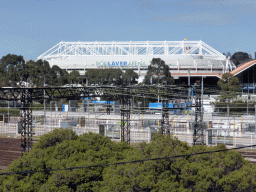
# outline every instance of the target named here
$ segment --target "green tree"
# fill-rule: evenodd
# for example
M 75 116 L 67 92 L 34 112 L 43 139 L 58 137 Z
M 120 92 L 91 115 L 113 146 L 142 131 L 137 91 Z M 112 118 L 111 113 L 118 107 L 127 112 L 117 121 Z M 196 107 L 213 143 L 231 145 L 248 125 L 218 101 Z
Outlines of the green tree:
M 233 151 L 222 152 L 199 155 L 193 155 L 182 158 L 170 158 L 165 160 L 147 161 L 143 163 L 137 163 L 121 165 L 114 165 L 107 168 L 103 177 L 104 181 L 101 190 L 106 191 L 243 191 L 254 191 L 256 188 L 256 171 L 253 165 L 244 160 L 240 153 Z M 175 138 L 165 137 L 161 135 L 155 135 L 154 141 L 148 144 L 143 143 L 138 150 L 129 151 L 124 161 L 130 161 L 134 160 L 155 158 L 186 154 L 191 154 L 204 151 L 209 151 L 225 149 L 225 145 L 215 146 L 217 147 L 195 146 L 191 147 Z
M 70 77 L 72 81 L 77 81 L 78 74 L 76 73 L 70 76 L 66 70 L 61 69 L 57 66 L 50 67 L 49 63 L 47 61 L 39 60 L 36 61 L 30 60 L 25 63 L 23 56 L 20 56 L 8 54 L 8 55 L 2 57 L 0 61 L 0 78 L 1 86 L 16 86 L 23 81 L 31 83 L 33 87 L 38 87 L 43 86 L 45 76 L 45 81 L 47 85 L 60 86 L 69 83 Z
M 16 160 L 8 167 L 8 171 L 12 172 L 15 171 L 38 170 L 53 169 L 61 169 L 69 167 L 78 167 L 116 162 L 123 159 L 127 150 L 132 149 L 126 143 L 118 143 L 112 142 L 109 138 L 90 133 L 77 136 L 73 131 L 66 129 L 60 129 L 49 133 L 40 138 L 40 139 L 29 153 L 23 154 L 22 158 Z M 42 172 L 4 176 L 0 176 L 0 191 L 99 191 L 98 189 L 103 179 L 103 175 L 104 167 L 97 167 L 93 168 L 55 171 L 53 172 Z
M 227 73 L 223 74 L 221 79 L 217 82 L 218 85 L 221 89 L 220 100 L 223 102 L 227 101 L 225 100 L 232 101 L 230 100 L 235 99 L 238 94 L 240 94 L 241 90 L 241 87 L 239 83 L 239 79 L 236 77 L 235 77 L 230 73 Z
M 237 66 L 244 63 L 252 60 L 252 59 L 248 53 L 242 52 L 236 52 L 230 57 L 232 58 L 230 58 L 233 63 Z
M 55 83 L 56 81 L 55 85 L 58 86 L 64 85 L 69 83 L 69 75 L 67 71 L 62 69 L 58 66 L 57 65 L 53 65 L 52 68 L 52 72 L 53 70 L 56 75 L 57 79 L 55 79 Z
M 155 134 L 152 142 L 148 143 L 141 143 L 139 147 L 130 147 L 125 142 L 117 143 L 112 141 L 108 138 L 98 134 L 88 133 L 78 136 L 73 131 L 66 129 L 60 129 L 44 135 L 29 153 L 25 153 L 21 158 L 14 161 L 8 168 L 8 172 L 18 172 L 25 171 L 42 170 L 42 172 L 17 174 L 6 176 L 0 176 L 0 191 L 256 191 L 256 171 L 255 166 L 243 158 L 241 154 L 235 151 L 226 151 L 196 155 L 192 155 L 195 153 L 226 149 L 224 145 L 212 147 L 206 146 L 190 146 L 186 143 L 180 141 L 176 138 L 164 136 L 160 134 Z M 149 160 L 144 162 L 121 164 L 88 168 L 63 170 L 48 172 L 47 169 L 62 169 L 70 167 L 80 167 L 92 165 L 104 165 L 109 163 L 122 162 L 127 162 L 135 160 L 158 158 L 162 157 L 171 157 L 160 160 Z M 184 157 L 172 158 L 177 155 L 189 155 Z
M 19 71 L 18 69 L 25 65 L 25 60 L 24 62 L 23 56 L 20 56 L 12 54 L 8 54 L 8 55 L 2 57 L 0 61 L 0 74 L 1 78 L 2 86 L 14 86 L 16 85 L 16 81 L 19 81 Z
M 170 85 L 171 84 L 174 82 L 173 77 L 172 79 L 171 75 L 169 71 L 169 66 L 165 64 L 165 62 L 159 58 L 153 58 L 150 65 L 148 67 L 147 73 L 145 77 L 144 82 L 146 84 L 151 84 L 152 81 L 152 84 L 161 84 L 165 82 Z
M 139 77 L 137 73 L 136 73 L 131 69 L 126 69 L 125 73 L 123 73 L 122 77 L 126 84 L 132 84 L 136 83 L 136 79 L 138 79 L 138 77 Z
M 40 137 L 40 140 L 35 144 L 34 149 L 44 149 L 50 147 L 52 147 L 66 140 L 76 140 L 78 136 L 76 134 L 74 131 L 68 129 L 64 129 L 60 128 L 61 129 L 56 129 L 51 132 Z
M 69 75 L 69 79 L 70 83 L 74 84 L 78 84 L 81 80 L 82 81 L 80 76 L 79 71 L 75 70 L 73 70 Z
M 121 69 L 89 69 L 91 70 L 87 70 L 87 71 L 85 74 L 90 85 L 91 84 L 97 84 L 101 85 L 108 84 L 113 84 L 120 85 L 121 83 L 121 78 L 122 74 L 123 74 Z

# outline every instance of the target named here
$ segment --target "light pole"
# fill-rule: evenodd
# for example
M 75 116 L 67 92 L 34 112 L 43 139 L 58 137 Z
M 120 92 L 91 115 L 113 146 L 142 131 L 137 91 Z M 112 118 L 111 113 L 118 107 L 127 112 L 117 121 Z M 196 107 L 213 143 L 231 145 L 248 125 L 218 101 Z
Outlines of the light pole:
M 254 106 L 255 108 L 255 132 L 256 130 L 256 105 Z
M 140 106 L 142 103 L 143 102 L 138 102 L 139 112 L 139 123 L 138 121 L 139 128 L 141 128 L 140 115 Z
M 46 109 L 45 96 L 45 89 L 44 90 L 44 125 L 46 121 L 46 112 L 45 107 Z M 40 78 L 44 78 L 44 83 L 43 87 L 45 88 L 45 80 L 45 76 L 39 76 Z
M 55 127 L 57 125 L 57 121 L 56 112 L 58 111 L 57 104 L 57 99 L 55 99 Z
M 45 107 L 46 109 L 45 96 L 45 88 L 44 91 L 44 125 L 46 121 L 46 112 Z M 45 87 L 45 75 L 44 77 L 44 89 Z
M 54 101 L 50 101 L 50 106 L 51 118 L 50 123 L 51 121 L 51 132 L 53 130 L 53 126 L 52 117 L 52 103 L 54 103 Z
M 9 127 L 10 120 L 9 117 L 9 99 L 8 102 L 8 132 L 10 130 Z M 8 133 L 6 132 L 5 132 L 6 134 Z
M 249 92 L 248 90 L 247 101 L 247 116 L 248 114 L 248 110 L 249 112 L 248 107 L 248 102 Z M 249 91 L 249 86 L 248 89 Z
M 203 80 L 205 77 L 206 76 L 202 76 L 202 80 L 201 91 L 201 112 L 203 112 L 203 93 L 204 85 Z

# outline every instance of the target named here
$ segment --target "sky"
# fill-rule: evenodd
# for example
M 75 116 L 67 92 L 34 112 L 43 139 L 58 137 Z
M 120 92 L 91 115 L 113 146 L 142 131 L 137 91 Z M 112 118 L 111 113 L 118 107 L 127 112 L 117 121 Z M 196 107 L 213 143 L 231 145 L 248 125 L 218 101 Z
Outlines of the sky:
M 181 41 L 185 38 L 192 41 L 201 40 L 221 53 L 225 53 L 229 52 L 232 54 L 239 51 L 246 52 L 254 56 L 256 49 L 256 0 L 2 0 L 0 10 L 0 57 L 10 54 L 22 55 L 27 60 L 35 60 L 42 54 L 57 44 L 61 41 L 166 41 Z

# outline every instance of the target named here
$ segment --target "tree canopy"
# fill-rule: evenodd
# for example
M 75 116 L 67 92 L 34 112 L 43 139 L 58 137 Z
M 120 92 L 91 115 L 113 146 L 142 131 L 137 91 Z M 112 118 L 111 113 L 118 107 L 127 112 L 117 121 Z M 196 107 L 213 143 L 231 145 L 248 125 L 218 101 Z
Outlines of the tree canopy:
M 77 71 L 73 71 L 69 74 L 66 70 L 60 69 L 57 65 L 51 67 L 47 61 L 39 60 L 36 61 L 30 60 L 25 63 L 23 56 L 20 56 L 12 54 L 7 54 L 9 55 L 3 56 L 0 60 L 0 86 L 15 86 L 20 85 L 21 81 L 27 82 L 36 87 L 43 86 L 44 82 L 44 77 L 47 85 L 55 86 L 59 86 L 74 82 L 79 83 L 82 81 L 80 75 Z
M 119 85 L 123 83 L 126 84 L 132 84 L 136 83 L 136 79 L 138 78 L 138 74 L 136 73 L 131 69 L 125 69 L 127 70 L 123 73 L 121 69 L 89 69 L 91 70 L 87 70 L 87 71 L 85 74 L 89 83 L 89 85 L 93 84 L 106 85 L 114 84 L 115 85 Z
M 85 77 L 81 76 L 78 71 L 75 70 L 70 72 L 70 73 L 63 69 L 55 65 L 51 67 L 48 61 L 38 60 L 36 61 L 30 60 L 25 63 L 24 57 L 12 54 L 8 54 L 0 59 L 0 86 L 16 86 L 21 84 L 21 82 L 26 82 L 30 83 L 34 87 L 40 87 L 44 85 L 44 77 L 45 79 L 45 84 L 52 86 L 61 86 L 67 84 L 77 84 L 86 83 L 86 79 L 89 83 L 88 85 L 94 84 L 105 85 L 116 84 L 114 85 L 127 84 L 133 84 L 137 83 L 138 74 L 131 69 L 127 69 L 124 73 L 121 69 L 93 69 L 89 70 L 85 73 Z
M 228 98 L 229 101 L 235 98 L 236 98 L 237 94 L 239 94 L 241 91 L 241 87 L 239 83 L 239 79 L 236 77 L 235 77 L 230 73 L 225 73 L 224 75 L 223 73 L 221 80 L 220 78 L 217 84 L 219 85 L 221 89 L 220 100 L 225 102 Z
M 125 84 L 134 84 L 138 81 L 136 81 L 138 78 L 139 77 L 137 73 L 136 73 L 131 69 L 126 69 L 125 73 L 123 73 L 122 77 L 124 81 Z
M 165 64 L 165 62 L 159 58 L 153 58 L 150 65 L 148 67 L 147 73 L 145 77 L 144 82 L 146 84 L 161 84 L 165 82 L 168 84 L 172 84 L 174 81 L 169 71 L 169 66 Z
M 108 138 L 97 134 L 88 133 L 78 136 L 72 131 L 60 129 L 44 135 L 29 153 L 25 153 L 21 158 L 14 161 L 8 168 L 8 172 L 16 172 L 32 170 L 46 170 L 42 172 L 17 174 L 5 176 L 0 176 L 0 191 L 254 191 L 256 188 L 256 171 L 255 166 L 244 159 L 241 154 L 235 151 L 226 151 L 197 155 L 191 155 L 183 157 L 124 164 L 77 169 L 47 171 L 47 169 L 59 169 L 71 167 L 80 167 L 92 165 L 102 165 L 110 163 L 165 157 L 170 157 L 176 155 L 183 155 L 206 151 L 211 151 L 225 149 L 225 145 L 220 145 L 215 147 L 203 146 L 191 146 L 172 137 L 167 137 L 158 134 L 154 135 L 154 140 L 150 143 L 143 143 L 138 147 L 133 147 L 129 146 L 125 143 L 117 143 L 112 141 Z
M 244 63 L 249 61 L 252 60 L 251 55 L 247 54 L 249 53 L 241 52 L 236 52 L 230 57 L 232 58 L 230 58 L 233 63 L 237 66 Z

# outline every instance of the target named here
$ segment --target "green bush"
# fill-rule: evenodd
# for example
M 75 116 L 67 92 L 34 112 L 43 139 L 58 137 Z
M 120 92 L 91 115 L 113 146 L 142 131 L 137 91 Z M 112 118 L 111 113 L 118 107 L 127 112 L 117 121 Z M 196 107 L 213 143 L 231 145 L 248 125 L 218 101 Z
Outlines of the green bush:
M 20 116 L 20 110 L 18 109 L 13 108 L 9 108 L 9 112 L 11 116 Z M 6 113 L 7 115 L 8 111 L 8 108 L 0 108 L 0 113 Z
M 42 136 L 39 141 L 29 153 L 23 154 L 22 158 L 15 160 L 8 168 L 8 172 L 16 172 L 32 170 L 42 170 L 42 172 L 17 174 L 6 176 L 0 176 L 0 191 L 256 191 L 256 170 L 254 165 L 245 160 L 240 153 L 233 151 L 224 151 L 220 152 L 196 155 L 189 155 L 200 152 L 226 149 L 224 145 L 214 147 L 202 146 L 191 146 L 174 138 L 156 134 L 152 143 L 143 143 L 138 147 L 132 147 L 123 142 L 121 143 L 115 143 L 108 138 L 97 134 L 88 133 L 78 136 L 73 131 L 66 129 L 59 129 Z M 128 162 L 136 160 L 149 159 L 163 157 L 171 157 L 177 155 L 188 155 L 190 156 L 175 158 L 169 158 L 162 160 L 151 160 L 143 162 L 122 164 L 85 168 L 81 167 L 93 165 L 103 165 L 118 162 Z M 79 169 L 58 170 L 49 172 L 47 169 L 62 169 L 72 167 L 80 167 Z

